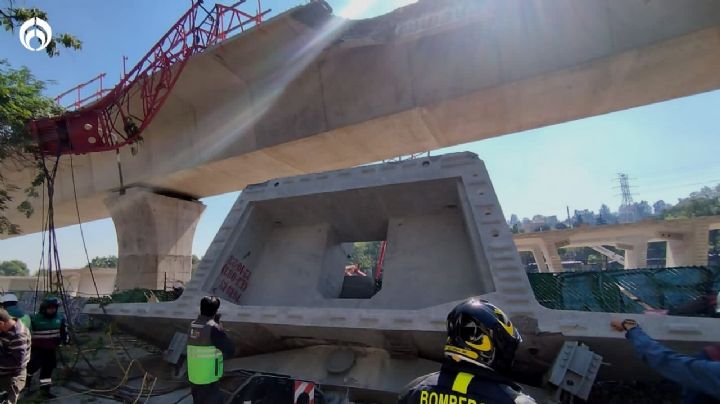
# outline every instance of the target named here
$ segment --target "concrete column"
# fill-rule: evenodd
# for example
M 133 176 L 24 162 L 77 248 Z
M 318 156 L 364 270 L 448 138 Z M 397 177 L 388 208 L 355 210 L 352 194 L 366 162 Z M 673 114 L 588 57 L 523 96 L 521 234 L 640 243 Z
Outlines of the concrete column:
M 554 273 L 563 271 L 562 262 L 558 252 L 557 248 L 553 242 L 544 241 L 543 244 L 542 249 L 549 271 Z
M 538 268 L 539 273 L 540 272 L 548 272 L 548 268 L 546 260 L 541 247 L 536 246 L 534 247 L 533 247 L 531 251 Z
M 647 268 L 647 249 L 648 239 L 643 238 L 641 239 L 637 239 L 629 243 L 623 243 L 628 244 L 630 248 L 625 248 L 625 269 Z
M 689 266 L 692 259 L 692 249 L 691 249 L 688 241 L 683 239 L 684 240 L 667 240 L 666 257 L 666 266 L 668 267 Z
M 699 223 L 694 225 L 693 224 L 692 237 L 690 241 L 690 265 L 704 266 L 708 266 L 709 242 L 709 236 L 710 226 L 706 223 Z
M 708 263 L 709 241 L 709 225 L 704 223 L 693 224 L 691 229 L 683 233 L 672 233 L 662 234 L 667 238 L 666 261 L 667 267 L 690 266 L 706 266 Z
M 119 263 L 115 285 L 116 290 L 124 290 L 133 288 L 164 289 L 166 279 L 171 284 L 175 281 L 189 282 L 192 266 L 192 242 L 197 223 L 206 206 L 201 202 L 160 195 L 144 189 L 129 189 L 125 195 L 114 195 L 106 199 L 105 203 L 109 210 L 117 232 Z

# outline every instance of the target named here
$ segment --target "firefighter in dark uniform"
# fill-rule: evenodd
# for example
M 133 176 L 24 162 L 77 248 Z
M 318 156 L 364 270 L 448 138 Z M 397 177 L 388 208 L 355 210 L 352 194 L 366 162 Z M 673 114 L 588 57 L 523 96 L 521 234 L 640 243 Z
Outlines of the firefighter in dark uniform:
M 505 375 L 512 365 L 516 349 L 522 339 L 510 320 L 500 309 L 486 301 L 476 298 L 471 298 L 456 306 L 447 316 L 447 329 L 448 337 L 444 350 L 445 360 L 440 371 L 420 378 L 412 382 L 400 396 L 398 404 L 437 404 L 441 403 L 458 404 L 534 404 L 535 402 L 530 396 L 523 394 L 520 387 Z
M 29 379 L 38 370 L 40 370 L 40 389 L 47 399 L 56 397 L 50 391 L 52 383 L 52 374 L 57 364 L 56 356 L 56 352 L 59 346 L 63 343 L 67 343 L 69 339 L 66 322 L 64 315 L 58 312 L 60 305 L 59 299 L 55 297 L 46 297 L 40 305 L 39 312 L 31 316 L 32 343 L 31 356 L 27 371 Z
M 200 309 L 201 313 L 197 319 L 191 323 L 187 345 L 187 359 L 188 377 L 191 384 L 191 389 L 194 403 L 206 403 L 211 404 L 224 402 L 218 383 L 223 374 L 223 356 L 232 356 L 234 352 L 234 346 L 232 342 L 227 336 L 219 322 L 218 310 L 220 305 L 219 298 L 212 296 L 206 296 L 201 299 Z

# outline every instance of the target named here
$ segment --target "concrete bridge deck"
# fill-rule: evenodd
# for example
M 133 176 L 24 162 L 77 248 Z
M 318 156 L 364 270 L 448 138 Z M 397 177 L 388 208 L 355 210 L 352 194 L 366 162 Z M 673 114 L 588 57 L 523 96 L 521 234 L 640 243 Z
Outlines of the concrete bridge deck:
M 643 268 L 647 266 L 647 243 L 661 241 L 667 243 L 666 254 L 666 267 L 693 266 L 708 266 L 709 231 L 720 229 L 720 216 L 708 216 L 687 219 L 667 220 L 650 220 L 634 223 L 590 227 L 586 226 L 573 229 L 519 234 L 514 235 L 515 243 L 519 251 L 528 251 L 532 253 L 540 271 L 559 272 L 563 271 L 560 257 L 558 253 L 558 248 L 591 247 L 599 247 L 599 252 L 612 255 L 612 251 L 603 251 L 603 246 L 612 246 L 624 250 L 624 268 Z
M 126 186 L 148 186 L 197 198 L 236 190 L 272 178 L 348 167 L 400 155 L 467 142 L 656 102 L 720 88 L 720 3 L 714 0 L 593 0 L 529 1 L 425 0 L 371 20 L 349 21 L 335 17 L 319 2 L 290 10 L 191 59 L 164 107 L 144 134 L 145 141 L 134 157 L 126 147 L 120 151 Z M 110 214 L 103 200 L 120 185 L 113 151 L 74 157 L 80 210 L 85 221 L 106 217 Z M 61 166 L 56 186 L 55 222 L 58 227 L 76 222 L 68 161 Z M 28 218 L 10 211 L 10 220 L 20 224 L 27 234 L 41 230 L 41 214 Z M 22 188 L 30 179 L 30 172 L 16 172 L 5 166 L 4 174 Z

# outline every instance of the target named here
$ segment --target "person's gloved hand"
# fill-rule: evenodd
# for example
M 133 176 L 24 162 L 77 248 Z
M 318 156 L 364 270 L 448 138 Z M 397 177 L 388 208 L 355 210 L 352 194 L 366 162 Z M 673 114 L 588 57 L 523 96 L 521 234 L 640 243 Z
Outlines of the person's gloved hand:
M 628 331 L 633 328 L 637 327 L 638 325 L 637 321 L 630 319 L 618 320 L 620 319 L 613 319 L 610 323 L 611 327 L 616 331 L 625 332 L 623 331 Z

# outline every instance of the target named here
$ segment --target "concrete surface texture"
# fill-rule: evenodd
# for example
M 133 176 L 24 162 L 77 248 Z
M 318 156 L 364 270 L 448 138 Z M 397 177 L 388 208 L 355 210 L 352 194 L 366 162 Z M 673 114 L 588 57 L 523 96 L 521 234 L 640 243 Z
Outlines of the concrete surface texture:
M 97 295 L 95 287 L 89 268 L 81 268 L 73 269 L 62 269 L 64 289 L 69 296 L 88 297 L 93 297 Z M 29 291 L 34 292 L 37 290 L 44 291 L 48 289 L 45 277 L 29 276 L 0 276 L 0 291 L 11 292 L 22 292 Z M 103 296 L 112 294 L 115 284 L 116 268 L 94 268 L 93 271 L 99 294 Z
M 159 114 L 143 135 L 144 142 L 135 156 L 125 147 L 120 154 L 126 185 L 156 187 L 196 198 L 228 192 L 271 178 L 344 168 L 406 154 L 472 141 L 712 90 L 720 87 L 720 3 L 714 0 L 608 0 L 582 1 L 425 0 L 373 19 L 349 21 L 335 17 L 319 2 L 292 9 L 191 59 Z M 79 203 L 84 220 L 95 220 L 111 214 L 102 201 L 119 185 L 114 151 L 75 156 Z M 63 162 L 56 182 L 55 223 L 62 227 L 76 222 L 68 161 Z M 10 218 L 28 233 L 41 230 L 41 214 L 26 219 L 19 214 Z M 8 169 L 6 176 L 23 189 L 33 175 Z
M 417 363 L 418 374 L 425 369 L 422 360 L 441 360 L 447 313 L 458 301 L 477 294 L 501 306 L 521 330 L 525 342 L 519 351 L 519 368 L 537 370 L 551 362 L 565 339 L 580 340 L 605 357 L 606 362 L 623 364 L 608 368 L 613 378 L 636 377 L 642 363 L 633 361 L 629 344 L 622 344 L 623 337 L 608 327 L 612 314 L 549 310 L 537 304 L 483 162 L 472 153 L 460 153 L 272 180 L 247 187 L 232 208 L 182 296 L 176 302 L 147 304 L 111 304 L 105 312 L 131 333 L 166 347 L 175 332 L 186 333 L 188 323 L 198 315 L 200 297 L 210 294 L 221 296 L 224 327 L 236 343 L 239 356 L 245 358 L 281 351 L 296 350 L 297 355 L 306 355 L 301 349 L 311 346 L 342 346 L 360 353 L 361 348 L 385 349 L 391 358 L 402 358 Z M 388 240 L 382 288 L 369 299 L 341 299 L 344 263 L 338 247 L 347 241 Z M 712 319 L 635 315 L 650 334 L 674 346 L 694 349 L 707 342 L 720 340 L 720 331 Z M 345 387 L 381 389 L 399 385 L 399 381 L 348 378 Z M 292 377 L 317 377 L 307 369 L 289 369 Z M 85 313 L 98 314 L 104 313 L 96 306 L 86 305 Z M 248 358 L 245 364 L 261 363 Z
M 192 241 L 197 224 L 205 207 L 201 202 L 162 195 L 139 188 L 134 188 L 123 194 L 114 194 L 105 200 L 110 212 L 116 229 L 118 241 L 118 265 L 115 289 L 122 290 L 137 288 L 144 288 L 156 290 L 165 290 L 177 281 L 185 283 L 189 281 L 192 268 Z
M 650 220 L 636 223 L 577 228 L 545 232 L 527 233 L 514 235 L 515 243 L 519 251 L 531 251 L 541 272 L 563 272 L 557 248 L 592 247 L 603 254 L 616 258 L 611 251 L 603 248 L 603 246 L 612 246 L 624 250 L 623 260 L 626 269 L 641 268 L 647 267 L 647 243 L 662 241 L 667 242 L 666 267 L 693 266 L 708 266 L 709 231 L 720 229 L 720 215 L 687 219 L 667 220 Z

